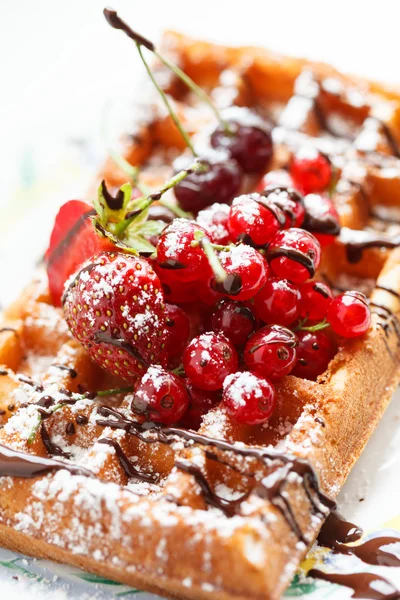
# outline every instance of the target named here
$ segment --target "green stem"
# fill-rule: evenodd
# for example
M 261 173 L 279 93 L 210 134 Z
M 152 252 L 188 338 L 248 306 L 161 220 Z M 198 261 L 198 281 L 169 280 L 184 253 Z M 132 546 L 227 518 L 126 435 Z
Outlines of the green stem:
M 193 219 L 193 215 L 183 210 L 177 205 L 167 201 L 167 200 L 163 199 L 159 201 L 159 204 L 170 210 L 172 212 L 178 217 L 180 218 Z
M 211 268 L 215 276 L 216 280 L 220 283 L 224 282 L 227 276 L 226 272 L 223 268 L 214 250 L 214 246 L 207 237 L 203 236 L 199 241 L 208 259 Z
M 141 46 L 137 41 L 136 45 L 141 59 L 146 69 L 149 76 L 157 90 L 177 128 L 185 142 L 187 146 L 195 157 L 198 155 L 196 153 L 189 136 L 183 127 L 181 123 L 173 109 L 165 93 L 159 85 L 156 80 L 145 58 L 144 58 Z
M 98 397 L 104 397 L 108 396 L 122 393 L 126 393 L 134 391 L 134 387 L 132 386 L 127 386 L 129 387 L 121 388 L 117 388 L 106 390 L 98 391 L 97 394 Z M 83 398 L 85 397 L 84 395 Z
M 230 129 L 228 124 L 222 117 L 214 103 L 205 91 L 199 86 L 178 66 L 170 61 L 155 50 L 153 52 L 157 58 L 179 78 L 183 81 L 186 86 L 201 100 L 208 105 L 213 112 L 217 119 L 228 133 L 230 133 Z
M 299 323 L 295 330 L 297 331 L 301 331 L 314 332 L 322 330 L 330 326 L 330 323 L 325 320 L 327 319 L 325 319 L 319 323 L 316 324 L 311 326 L 304 326 L 305 322 L 306 323 L 307 319 L 302 319 Z

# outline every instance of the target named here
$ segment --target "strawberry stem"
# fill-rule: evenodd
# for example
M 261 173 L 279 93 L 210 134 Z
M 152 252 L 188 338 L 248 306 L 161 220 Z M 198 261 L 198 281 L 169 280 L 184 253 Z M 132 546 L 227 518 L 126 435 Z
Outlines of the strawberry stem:
M 176 126 L 187 146 L 195 157 L 198 156 L 196 152 L 188 134 L 184 128 L 180 120 L 175 112 L 172 107 L 165 93 L 159 85 L 154 76 L 145 58 L 144 58 L 141 45 L 136 41 L 136 45 L 141 59 L 150 78 L 158 92 L 163 102 Z

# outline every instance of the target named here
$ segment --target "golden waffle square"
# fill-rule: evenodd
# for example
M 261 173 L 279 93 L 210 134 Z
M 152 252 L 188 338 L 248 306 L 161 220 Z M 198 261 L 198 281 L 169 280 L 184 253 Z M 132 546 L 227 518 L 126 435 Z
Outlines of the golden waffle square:
M 118 581 L 178 599 L 273 600 L 280 598 L 321 527 L 349 473 L 379 421 L 399 380 L 400 251 L 398 247 L 400 224 L 400 90 L 342 74 L 327 65 L 273 54 L 264 49 L 221 47 L 171 32 L 164 35 L 163 49 L 222 106 L 252 106 L 274 122 L 275 153 L 272 168 L 286 168 L 292 152 L 305 142 L 328 155 L 340 178 L 333 198 L 342 223 L 341 237 L 326 252 L 319 274 L 339 289 L 361 289 L 369 293 L 373 313 L 371 330 L 360 339 L 344 340 L 325 373 L 314 382 L 288 375 L 277 385 L 278 406 L 267 426 L 243 426 L 234 423 L 220 405 L 206 415 L 198 433 L 174 428 L 146 429 L 131 416 L 129 393 L 103 398 L 99 391 L 122 386 L 91 362 L 84 349 L 71 337 L 60 310 L 52 306 L 42 273 L 4 314 L 0 338 L 0 544 L 23 553 L 68 563 Z M 182 141 L 170 118 L 155 105 L 147 118 L 126 135 L 125 158 L 134 165 L 141 165 L 144 180 L 155 187 L 170 174 L 172 158 L 183 150 Z M 192 135 L 209 126 L 211 118 L 205 108 L 159 65 L 157 73 Z M 125 183 L 126 175 L 110 158 L 101 174 L 110 186 Z M 245 187 L 254 190 L 255 182 L 249 177 Z

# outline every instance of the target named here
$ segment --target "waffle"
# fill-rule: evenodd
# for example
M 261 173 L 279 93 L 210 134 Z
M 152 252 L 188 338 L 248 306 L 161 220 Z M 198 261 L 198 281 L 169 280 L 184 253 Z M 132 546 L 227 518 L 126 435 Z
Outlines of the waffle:
M 175 428 L 145 428 L 131 415 L 129 393 L 102 398 L 98 391 L 122 385 L 103 373 L 69 334 L 60 309 L 53 308 L 42 273 L 4 314 L 0 340 L 0 416 L 3 426 L 0 431 L 0 544 L 26 554 L 65 562 L 121 582 L 175 598 L 235 600 L 277 600 L 288 585 L 334 503 L 336 497 L 382 415 L 399 380 L 400 336 L 400 254 L 396 216 L 400 201 L 400 90 L 344 75 L 325 65 L 276 55 L 257 48 L 227 48 L 192 40 L 174 32 L 164 36 L 164 49 L 194 80 L 208 90 L 220 106 L 251 105 L 274 122 L 275 152 L 272 168 L 287 167 L 292 151 L 307 142 L 328 155 L 339 176 L 334 199 L 343 226 L 340 238 L 326 252 L 318 274 L 339 289 L 361 289 L 369 294 L 373 314 L 371 329 L 362 339 L 344 340 L 325 373 L 314 382 L 288 375 L 277 384 L 278 406 L 267 425 L 249 427 L 234 423 L 219 405 L 204 417 L 198 433 Z M 155 106 L 124 140 L 126 160 L 142 167 L 143 181 L 156 186 L 170 173 L 172 158 L 182 152 L 182 142 L 170 118 Z M 182 89 L 182 85 L 159 66 L 156 72 L 190 132 L 199 136 L 211 123 L 207 110 Z M 110 158 L 101 174 L 110 186 L 124 183 L 126 175 Z M 63 408 L 51 412 L 52 399 Z M 40 434 L 30 439 L 34 427 L 40 427 Z M 255 181 L 247 179 L 247 189 L 254 189 Z

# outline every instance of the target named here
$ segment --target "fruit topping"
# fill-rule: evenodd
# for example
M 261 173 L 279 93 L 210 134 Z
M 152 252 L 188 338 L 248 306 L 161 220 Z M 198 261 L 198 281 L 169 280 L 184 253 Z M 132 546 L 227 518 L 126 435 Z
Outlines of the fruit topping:
M 272 414 L 276 404 L 275 392 L 274 388 L 268 380 L 252 373 L 246 372 L 237 372 L 227 377 L 224 382 L 223 397 L 223 402 L 228 412 L 234 420 L 241 424 L 248 425 L 257 425 L 266 422 Z
M 244 359 L 249 370 L 261 376 L 275 381 L 290 373 L 294 366 L 297 359 L 296 348 L 298 341 L 297 336 L 290 330 L 284 327 L 277 325 L 267 325 L 252 335 L 247 342 L 244 353 Z
M 292 372 L 293 375 L 303 378 L 314 380 L 325 371 L 330 361 L 334 354 L 334 348 L 328 336 L 322 331 L 311 332 L 305 331 L 299 331 L 297 335 L 299 342 L 297 349 L 297 362 Z
M 237 370 L 238 362 L 237 352 L 231 342 L 224 335 L 211 332 L 200 335 L 193 339 L 186 348 L 183 357 L 183 366 L 187 376 L 196 387 L 206 390 L 218 390 L 222 388 L 225 377 Z

